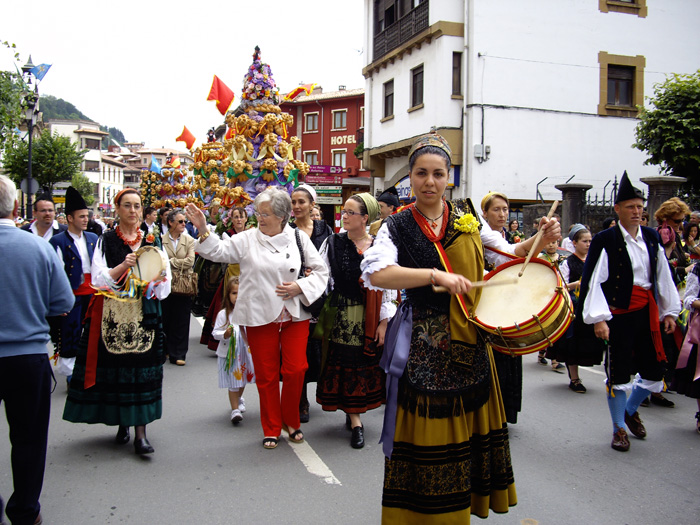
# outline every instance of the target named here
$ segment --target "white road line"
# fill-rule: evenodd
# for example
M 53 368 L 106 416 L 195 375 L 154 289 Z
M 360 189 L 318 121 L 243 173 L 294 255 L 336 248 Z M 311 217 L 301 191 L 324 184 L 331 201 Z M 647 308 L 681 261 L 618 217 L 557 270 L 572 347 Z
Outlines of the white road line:
M 298 457 L 309 473 L 322 478 L 325 483 L 332 485 L 343 485 L 333 474 L 329 468 L 306 441 L 302 443 L 290 443 L 290 446 L 296 455 Z M 197 322 L 203 327 L 204 323 L 204 318 L 200 317 L 194 317 Z
M 322 478 L 324 482 L 330 485 L 342 485 L 342 483 L 334 476 L 332 472 L 306 441 L 302 443 L 290 443 L 290 446 L 294 452 L 310 473 Z

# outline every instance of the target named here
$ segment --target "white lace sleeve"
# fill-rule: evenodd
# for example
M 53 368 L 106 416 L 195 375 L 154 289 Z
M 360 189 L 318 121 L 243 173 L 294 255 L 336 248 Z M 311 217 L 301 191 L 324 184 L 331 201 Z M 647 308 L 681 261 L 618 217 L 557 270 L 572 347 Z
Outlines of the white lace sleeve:
M 692 272 L 687 275 L 685 293 L 683 303 L 684 306 L 687 310 L 692 311 L 692 304 L 695 300 L 699 298 L 700 290 L 700 282 L 697 275 L 693 272 Z
M 561 273 L 563 279 L 566 284 L 569 284 L 570 274 L 570 272 L 568 262 L 568 258 L 566 258 L 559 267 L 559 269 Z
M 382 297 L 382 302 L 380 310 L 379 320 L 390 319 L 394 316 L 397 310 L 396 302 L 398 294 L 397 290 L 384 290 Z
M 398 265 L 398 250 L 392 239 L 385 222 L 381 227 L 373 244 L 365 253 L 361 265 L 361 269 L 362 273 L 361 277 L 364 282 L 366 288 L 373 290 L 382 290 L 382 288 L 372 286 L 370 279 L 371 274 L 389 266 Z

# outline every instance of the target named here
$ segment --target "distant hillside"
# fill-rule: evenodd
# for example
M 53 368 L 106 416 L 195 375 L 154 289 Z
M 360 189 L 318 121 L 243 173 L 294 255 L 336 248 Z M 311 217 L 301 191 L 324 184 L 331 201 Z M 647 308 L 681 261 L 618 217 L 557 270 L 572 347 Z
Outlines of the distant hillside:
M 46 121 L 50 119 L 83 120 L 92 120 L 81 112 L 72 104 L 62 99 L 58 99 L 50 95 L 40 96 L 40 110 L 43 114 L 43 120 Z
M 40 109 L 43 114 L 44 121 L 51 119 L 80 120 L 92 120 L 81 112 L 71 103 L 62 99 L 54 97 L 50 95 L 40 96 Z M 110 137 L 123 146 L 126 140 L 122 132 L 117 128 L 100 125 L 100 129 L 111 134 L 103 139 L 102 147 L 105 149 L 111 144 Z

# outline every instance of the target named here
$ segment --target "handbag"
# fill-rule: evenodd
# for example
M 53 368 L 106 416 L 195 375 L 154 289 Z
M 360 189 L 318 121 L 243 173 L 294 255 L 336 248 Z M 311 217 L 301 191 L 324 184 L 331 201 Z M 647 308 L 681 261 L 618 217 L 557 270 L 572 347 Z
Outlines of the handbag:
M 198 276 L 192 269 L 180 270 L 173 270 L 172 275 L 171 292 L 177 294 L 182 295 L 195 296 L 198 292 Z
M 308 306 L 301 303 L 303 309 L 311 314 L 314 319 L 318 317 L 324 304 L 326 297 L 325 291 L 318 299 Z M 301 259 L 301 264 L 298 278 L 302 278 L 305 277 L 305 259 L 298 227 L 295 231 L 295 236 L 297 245 Z

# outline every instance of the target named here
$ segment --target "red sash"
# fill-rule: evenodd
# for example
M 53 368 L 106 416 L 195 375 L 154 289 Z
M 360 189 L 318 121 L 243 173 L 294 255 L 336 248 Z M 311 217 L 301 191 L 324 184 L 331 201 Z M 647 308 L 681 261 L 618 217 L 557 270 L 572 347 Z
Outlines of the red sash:
M 87 350 L 85 374 L 84 389 L 88 389 L 96 384 L 96 372 L 98 356 L 98 348 L 101 335 L 101 329 L 104 300 L 104 296 L 97 294 L 93 296 L 90 302 L 87 315 L 91 320 Z
M 649 304 L 649 318 L 651 334 L 657 357 L 657 361 L 661 362 L 667 360 L 663 347 L 660 328 L 659 313 L 658 306 L 650 289 L 646 290 L 638 286 L 633 286 L 629 309 L 616 308 L 610 312 L 614 315 L 630 313 L 640 310 Z
M 87 273 L 88 274 L 84 274 L 84 281 L 78 288 L 73 291 L 74 295 L 77 296 L 91 295 L 95 293 L 95 289 L 91 285 L 91 274 Z

